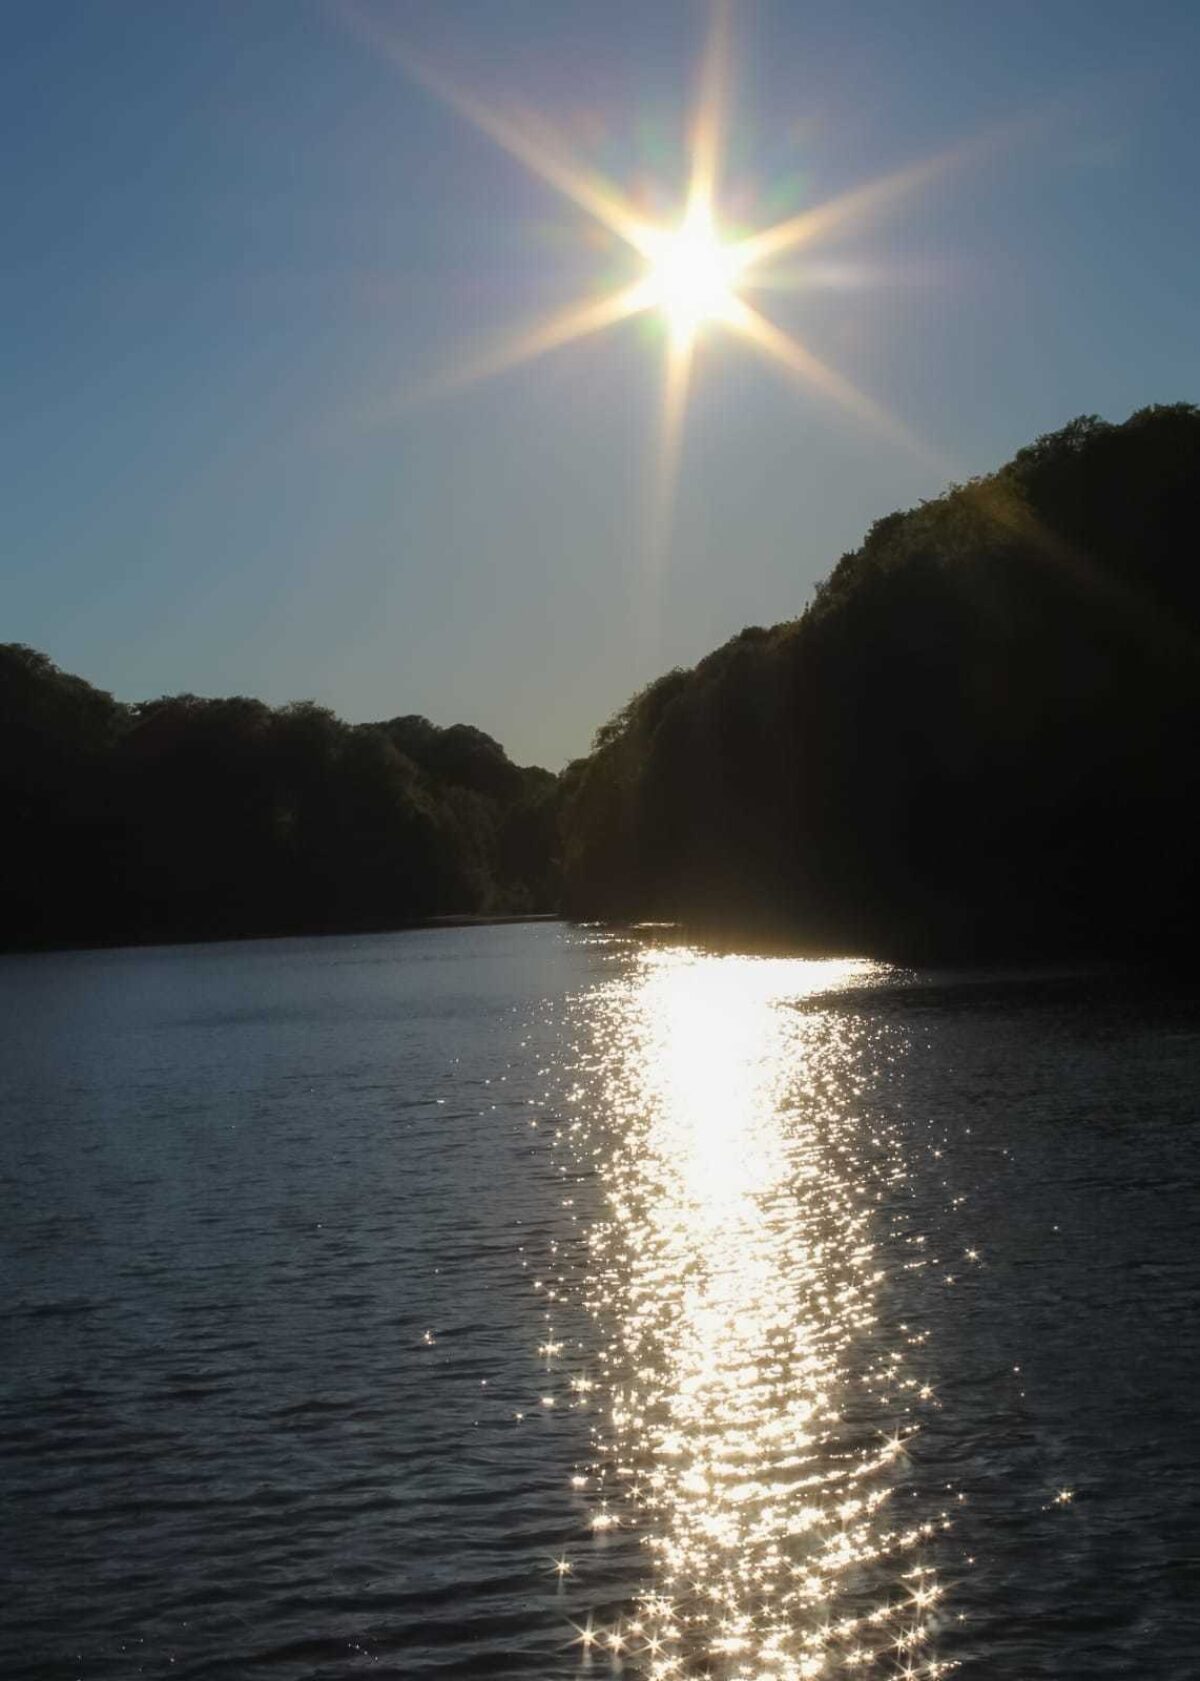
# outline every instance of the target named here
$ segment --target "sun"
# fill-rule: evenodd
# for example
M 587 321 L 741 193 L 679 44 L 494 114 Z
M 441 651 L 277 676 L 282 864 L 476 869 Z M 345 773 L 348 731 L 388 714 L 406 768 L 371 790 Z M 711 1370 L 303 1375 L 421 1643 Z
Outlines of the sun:
M 457 363 L 417 393 L 442 396 L 650 311 L 666 324 L 661 429 L 651 549 L 662 550 L 680 457 L 682 431 L 699 340 L 709 326 L 729 332 L 818 395 L 893 443 L 953 477 L 953 467 L 801 340 L 778 325 L 749 301 L 757 288 L 804 285 L 772 269 L 778 258 L 816 247 L 846 226 L 871 219 L 974 152 L 963 146 L 894 172 L 735 239 L 723 234 L 717 217 L 728 75 L 731 0 L 712 0 L 712 17 L 688 145 L 688 173 L 675 219 L 654 222 L 620 186 L 577 162 L 555 133 L 534 116 L 503 111 L 449 81 L 345 0 L 348 18 L 410 75 L 631 251 L 642 265 L 630 281 L 569 303 L 552 315 Z
M 673 230 L 653 230 L 645 240 L 649 262 L 647 303 L 661 312 L 674 342 L 688 345 L 704 323 L 711 321 L 729 322 L 735 318 L 737 301 L 736 285 L 745 265 L 736 247 L 720 241 L 708 206 L 698 205 L 689 210 L 681 224 Z

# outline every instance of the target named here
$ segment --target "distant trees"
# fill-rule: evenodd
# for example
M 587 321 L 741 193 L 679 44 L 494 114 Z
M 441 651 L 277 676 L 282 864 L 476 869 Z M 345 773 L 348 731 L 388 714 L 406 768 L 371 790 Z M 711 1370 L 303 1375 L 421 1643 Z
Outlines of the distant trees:
M 563 773 L 565 905 L 577 915 L 662 916 L 831 948 L 918 957 L 1162 951 L 1194 940 L 1198 910 L 1197 819 L 1200 814 L 1200 558 L 1197 554 L 1200 410 L 1183 404 L 1142 410 L 1119 427 L 1088 416 L 1038 440 L 998 472 L 876 523 L 859 549 L 843 557 L 798 621 L 743 633 L 686 672 L 672 672 L 634 698 L 597 736 L 592 754 Z
M 202 699 L 185 693 L 129 707 L 54 666 L 42 653 L 13 643 L 0 646 L 0 792 L 8 863 L 0 879 L 0 944 L 160 939 L 384 926 L 433 914 L 549 910 L 557 901 L 555 777 L 512 764 L 494 739 L 466 725 L 442 730 L 418 716 L 353 727 L 307 701 L 276 709 L 248 698 Z
M 912 958 L 1154 953 L 1189 949 L 1198 935 L 1200 779 L 1200 409 L 1185 404 L 1142 409 L 1119 427 L 1085 416 L 1031 444 L 997 472 L 875 523 L 861 547 L 843 557 L 797 621 L 744 631 L 689 671 L 672 670 L 630 700 L 561 777 L 516 766 L 483 731 L 408 716 L 352 727 L 310 702 L 274 709 L 252 699 L 180 695 L 126 707 L 22 645 L 0 646 L 0 797 L 7 863 L 0 877 L 0 943 L 168 938 L 386 926 L 436 913 L 564 909 L 585 917 L 668 917 L 735 937 Z

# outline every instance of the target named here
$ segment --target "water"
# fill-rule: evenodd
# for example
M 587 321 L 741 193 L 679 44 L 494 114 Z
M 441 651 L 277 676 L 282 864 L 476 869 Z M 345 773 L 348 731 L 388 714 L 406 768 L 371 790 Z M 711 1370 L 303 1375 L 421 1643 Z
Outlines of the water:
M 515 926 L 381 936 L 0 959 L 0 1546 L 0 1673 L 24 1677 L 607 1677 L 965 1676 L 991 1680 L 1200 1674 L 1197 1181 L 1200 1038 L 1192 995 L 1114 977 L 917 975 L 870 965 L 709 956 L 655 938 Z

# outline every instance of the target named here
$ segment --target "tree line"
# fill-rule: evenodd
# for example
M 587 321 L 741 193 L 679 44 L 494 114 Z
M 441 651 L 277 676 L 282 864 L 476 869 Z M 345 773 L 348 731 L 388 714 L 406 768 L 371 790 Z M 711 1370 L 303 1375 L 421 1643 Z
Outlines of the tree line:
M 127 706 L 20 644 L 0 645 L 0 781 L 6 861 L 0 880 L 0 945 L 148 940 L 387 927 L 441 914 L 561 910 L 582 919 L 669 919 L 730 939 L 913 959 L 1153 954 L 1189 948 L 1197 926 L 1200 702 L 1200 409 L 1181 404 L 1141 409 L 1120 426 L 1085 416 L 1023 449 L 1001 469 L 876 523 L 793 622 L 745 630 L 693 667 L 660 676 L 597 732 L 591 752 L 560 775 L 516 766 L 482 730 L 409 716 L 351 726 L 317 705 L 176 696 Z
M 445 913 L 511 913 L 552 909 L 556 903 L 556 779 L 549 772 L 514 765 L 493 738 L 468 725 L 440 729 L 418 715 L 353 726 L 308 701 L 277 708 L 248 698 L 204 699 L 186 693 L 130 706 L 56 667 L 45 655 L 19 644 L 0 645 L 0 781 L 6 860 L 0 879 L 0 942 L 6 946 L 181 939 L 386 927 Z
M 1200 706 L 1200 410 L 1185 404 L 1142 409 L 1120 426 L 1085 416 L 1031 444 L 1000 470 L 874 524 L 861 547 L 843 557 L 799 619 L 768 629 L 748 628 L 689 670 L 673 670 L 652 683 L 597 732 L 592 752 L 563 773 L 561 793 L 565 909 L 584 917 L 667 918 L 732 936 L 915 959 L 1157 953 L 1191 945 L 1197 924 Z

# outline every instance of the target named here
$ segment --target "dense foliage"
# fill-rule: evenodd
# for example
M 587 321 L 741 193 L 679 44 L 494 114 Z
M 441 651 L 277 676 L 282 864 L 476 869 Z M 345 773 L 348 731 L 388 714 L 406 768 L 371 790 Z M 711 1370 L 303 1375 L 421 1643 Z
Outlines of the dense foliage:
M 801 619 L 768 630 L 748 629 L 687 672 L 675 670 L 651 685 L 598 733 L 592 754 L 565 772 L 563 821 L 567 908 L 579 915 L 676 918 L 743 936 L 767 932 L 820 948 L 920 957 L 1155 952 L 1188 946 L 1197 932 L 1200 709 L 1200 557 L 1197 553 L 1200 410 L 1182 405 L 1144 409 L 1119 427 L 1085 417 L 1027 447 L 998 472 L 876 523 L 859 549 L 844 556 Z
M 513 765 L 491 737 L 463 724 L 441 730 L 419 716 L 351 727 L 310 702 L 274 709 L 254 700 L 179 696 L 125 706 L 21 644 L 0 645 L 0 779 L 6 858 L 0 881 L 0 944 L 129 940 L 382 927 L 440 914 L 554 909 L 588 917 L 669 918 L 733 936 L 912 958 L 1157 953 L 1191 946 L 1200 902 L 1196 830 L 1200 807 L 1200 560 L 1195 533 L 1200 471 L 1200 409 L 1178 405 L 1141 410 L 1120 427 L 1083 417 L 1025 449 L 999 471 L 874 525 L 860 549 L 844 556 L 798 621 L 743 632 L 693 668 L 660 677 L 598 731 L 592 752 L 559 778 Z
M 125 706 L 23 645 L 0 645 L 0 791 L 6 859 L 0 882 L 0 943 L 7 945 L 201 937 L 387 926 L 435 914 L 543 910 L 555 904 L 555 780 L 547 771 L 515 767 L 492 738 L 466 725 L 441 730 L 419 716 L 351 727 L 316 705 L 301 703 L 277 709 L 245 697 L 212 700 L 183 695 Z

